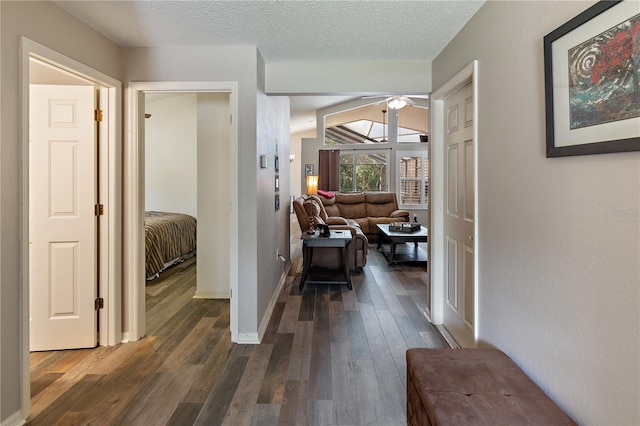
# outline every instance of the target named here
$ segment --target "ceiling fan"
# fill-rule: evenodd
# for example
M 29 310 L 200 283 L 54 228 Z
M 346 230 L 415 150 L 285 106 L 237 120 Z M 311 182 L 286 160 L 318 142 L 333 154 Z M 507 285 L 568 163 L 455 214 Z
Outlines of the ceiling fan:
M 382 100 L 375 104 L 378 105 L 383 102 L 387 102 L 388 109 L 400 109 L 408 105 L 414 105 L 417 103 L 411 97 L 428 99 L 428 95 L 416 95 L 412 96 L 402 95 L 379 95 L 375 96 L 366 96 L 361 98 L 364 99 L 385 98 Z

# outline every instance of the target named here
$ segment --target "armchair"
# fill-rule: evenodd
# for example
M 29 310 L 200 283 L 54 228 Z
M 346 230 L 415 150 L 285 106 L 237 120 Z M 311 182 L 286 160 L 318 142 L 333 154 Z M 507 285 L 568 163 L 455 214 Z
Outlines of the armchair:
M 341 217 L 328 217 L 320 200 L 315 196 L 301 196 L 293 201 L 293 205 L 300 228 L 303 233 L 313 228 L 314 224 L 325 223 L 333 230 L 350 230 L 352 235 L 352 240 L 347 246 L 347 264 L 351 270 L 365 266 L 368 247 L 368 240 L 362 231 L 358 226 L 350 224 L 347 220 Z M 334 248 L 327 248 L 322 250 L 318 250 L 314 253 L 313 260 L 314 265 L 332 269 L 336 269 L 341 267 L 341 258 L 340 249 Z

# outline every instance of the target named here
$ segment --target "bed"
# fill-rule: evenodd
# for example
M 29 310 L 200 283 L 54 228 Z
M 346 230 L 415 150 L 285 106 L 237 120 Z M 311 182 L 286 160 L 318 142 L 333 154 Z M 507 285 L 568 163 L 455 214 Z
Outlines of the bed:
M 150 211 L 146 211 L 144 224 L 145 234 L 146 279 L 151 280 L 159 276 L 162 271 L 174 264 L 185 260 L 193 256 L 196 252 L 196 219 L 188 214 Z

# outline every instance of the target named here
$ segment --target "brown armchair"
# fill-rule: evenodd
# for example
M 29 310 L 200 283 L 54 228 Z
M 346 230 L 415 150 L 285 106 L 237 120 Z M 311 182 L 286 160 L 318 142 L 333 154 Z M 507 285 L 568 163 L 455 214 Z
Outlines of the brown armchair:
M 368 247 L 368 239 L 357 225 L 350 224 L 347 220 L 341 217 L 328 217 L 320 200 L 315 196 L 303 196 L 293 200 L 293 205 L 301 231 L 304 233 L 313 227 L 313 224 L 326 223 L 333 230 L 349 230 L 352 234 L 352 240 L 347 246 L 347 264 L 351 270 L 365 266 Z M 314 265 L 332 269 L 336 269 L 341 267 L 341 252 L 339 248 L 324 248 L 326 249 L 314 251 L 313 262 Z

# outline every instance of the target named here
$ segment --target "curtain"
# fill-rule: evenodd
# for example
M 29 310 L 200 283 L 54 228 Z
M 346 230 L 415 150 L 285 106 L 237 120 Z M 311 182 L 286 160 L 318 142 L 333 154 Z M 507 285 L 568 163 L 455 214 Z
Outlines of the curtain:
M 319 150 L 318 173 L 318 189 L 329 191 L 339 191 L 339 166 L 340 150 Z

